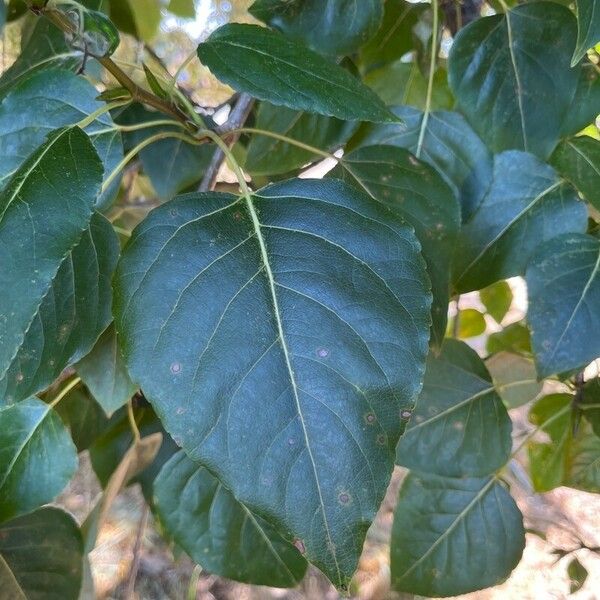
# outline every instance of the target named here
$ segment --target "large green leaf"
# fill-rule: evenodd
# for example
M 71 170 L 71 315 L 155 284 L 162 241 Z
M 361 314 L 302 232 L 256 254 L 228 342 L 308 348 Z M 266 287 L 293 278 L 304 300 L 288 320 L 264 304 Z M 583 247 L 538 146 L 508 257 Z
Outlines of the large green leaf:
M 315 51 L 332 56 L 350 54 L 366 43 L 377 32 L 383 17 L 383 0 L 285 0 L 255 0 L 250 9 L 250 13 L 258 19 L 279 30 L 288 37 L 303 42 Z
M 298 539 L 306 549 L 306 555 L 340 587 L 347 586 L 361 552 L 366 530 L 381 502 L 393 468 L 395 446 L 401 431 L 400 411 L 411 407 L 420 388 L 427 349 L 430 301 L 429 284 L 417 241 L 410 227 L 375 200 L 338 180 L 294 180 L 271 186 L 245 199 L 226 194 L 186 195 L 158 208 L 134 231 L 116 275 L 116 322 L 128 367 L 177 443 L 194 459 L 209 467 L 240 501 L 275 523 L 288 539 Z
M 552 155 L 551 162 L 558 172 L 570 181 L 595 208 L 600 210 L 600 141 L 587 136 L 581 136 L 563 140 Z
M 571 65 L 575 66 L 583 57 L 589 48 L 593 47 L 596 43 L 600 42 L 600 2 L 597 0 L 576 0 L 578 29 L 577 45 L 573 54 Z
M 137 388 L 132 382 L 128 375 L 124 361 L 117 343 L 117 334 L 112 324 L 100 337 L 94 347 L 76 366 L 77 371 L 96 400 L 109 416 L 128 401 L 135 392 Z
M 467 220 L 479 205 L 484 195 L 492 175 L 493 158 L 490 152 L 478 136 L 459 113 L 448 111 L 435 111 L 430 113 L 425 123 L 423 111 L 407 106 L 401 106 L 392 108 L 394 113 L 404 121 L 404 125 L 395 124 L 383 125 L 364 124 L 355 140 L 362 145 L 383 144 L 399 146 L 416 153 L 421 138 L 420 151 L 420 158 L 434 167 L 445 180 L 461 203 L 463 221 Z
M 397 450 L 397 463 L 412 469 L 453 477 L 483 476 L 492 473 L 506 463 L 511 447 L 511 422 L 499 396 L 495 390 L 490 374 L 476 352 L 463 342 L 447 338 L 438 357 L 430 353 L 422 391 L 405 433 L 400 440 Z
M 51 280 L 50 285 L 32 317 L 16 352 L 5 372 L 0 378 L 0 405 L 19 401 L 47 387 L 58 377 L 64 368 L 76 362 L 90 351 L 101 333 L 111 321 L 111 308 L 112 296 L 111 281 L 119 253 L 118 239 L 110 223 L 96 212 L 92 217 L 90 225 L 82 234 L 78 244 L 61 261 L 60 267 Z M 34 235 L 34 244 L 39 236 Z
M 523 274 L 528 262 L 538 245 L 560 234 L 571 232 L 585 231 L 587 224 L 587 210 L 584 203 L 580 202 L 576 192 L 570 185 L 559 178 L 553 168 L 543 163 L 532 155 L 518 151 L 506 151 L 494 157 L 493 178 L 479 207 L 468 222 L 462 228 L 454 258 L 454 283 L 456 291 L 463 292 L 484 288 L 498 280 Z
M 30 511 L 53 500 L 65 487 L 73 475 L 77 467 L 77 452 L 66 428 L 58 415 L 47 404 L 36 398 L 32 398 L 0 410 L 0 522 Z
M 576 134 L 594 121 L 600 112 L 600 75 L 597 70 L 597 66 L 590 62 L 582 64 L 580 69 L 577 87 L 573 99 L 564 119 L 561 132 L 563 137 L 571 136 Z
M 96 99 L 97 91 L 87 80 L 68 71 L 52 69 L 40 71 L 15 86 L 0 102 L 0 154 L 5 158 L 0 165 L 0 187 L 5 185 L 11 175 L 18 169 L 25 159 L 41 145 L 49 132 L 64 126 L 75 124 L 104 105 Z M 120 132 L 115 129 L 110 114 L 104 114 L 85 129 L 104 165 L 105 176 L 109 175 L 123 157 L 123 151 Z M 98 198 L 97 205 L 99 209 L 106 208 L 114 198 L 119 186 L 119 178 Z
M 541 246 L 532 259 L 527 269 L 526 278 L 529 296 L 528 320 L 532 334 L 532 343 L 539 377 L 545 377 L 585 366 L 600 355 L 600 239 L 584 234 L 569 234 L 554 239 Z
M 402 486 L 395 513 L 391 545 L 391 568 L 392 586 L 397 590 L 429 597 L 454 596 L 496 585 L 504 581 L 520 560 L 525 543 L 525 538 L 521 513 L 503 485 L 494 478 L 466 478 L 454 479 L 414 473 L 409 473 Z
M 504 14 L 478 19 L 459 32 L 452 46 L 449 59 L 449 81 L 460 109 L 494 152 L 512 148 L 523 149 L 545 158 L 550 155 L 560 136 L 563 121 L 573 98 L 578 78 L 578 69 L 570 69 L 570 62 L 576 35 L 575 18 L 569 9 L 554 2 L 532 2 L 518 6 Z
M 163 467 L 154 484 L 157 512 L 168 533 L 203 569 L 226 578 L 249 583 L 281 587 L 294 587 L 303 578 L 307 565 L 297 548 L 282 538 L 266 521 L 255 515 L 243 504 L 237 501 L 231 493 L 205 468 L 189 459 L 184 451 L 179 451 Z
M 74 519 L 67 513 L 57 508 L 47 507 L 0 525 L 0 597 L 4 600 L 78 600 L 82 581 L 83 555 L 83 544 L 80 531 Z
M 432 343 L 440 348 L 446 330 L 450 280 L 450 268 L 452 256 L 460 226 L 460 207 L 452 192 L 435 170 L 417 159 L 404 148 L 381 145 L 361 148 L 346 155 L 342 163 L 331 174 L 367 191 L 372 197 L 392 210 L 413 226 L 422 248 L 432 286 L 433 299 L 432 310 Z
M 335 150 L 344 144 L 356 129 L 357 124 L 329 117 L 292 110 L 284 107 L 275 106 L 262 102 L 257 114 L 256 127 L 283 135 L 308 145 L 327 151 Z M 267 136 L 258 134 L 253 136 L 248 147 L 248 157 L 244 169 L 252 175 L 270 175 L 288 173 L 320 157 L 312 152 Z
M 543 382 L 538 381 L 535 366 L 531 359 L 511 352 L 502 351 L 493 355 L 486 361 L 486 365 L 492 376 L 495 386 L 503 401 L 508 408 L 514 408 L 522 405 L 536 398 L 542 390 Z
M 198 57 L 218 78 L 238 91 L 247 92 L 259 99 L 281 106 L 336 117 L 345 120 L 362 120 L 380 122 L 392 122 L 397 120 L 378 97 L 351 74 L 295 41 L 275 32 L 255 25 L 239 24 L 228 24 L 218 29 L 203 43 L 198 46 Z
M 27 344 L 28 332 L 38 324 L 38 316 L 44 305 L 53 301 L 53 290 L 58 286 L 65 290 L 64 273 L 70 269 L 70 260 L 78 245 L 84 245 L 93 210 L 102 180 L 102 165 L 88 137 L 78 127 L 58 131 L 21 165 L 6 188 L 0 194 L 0 263 L 4 266 L 0 271 L 0 288 L 3 292 L 0 302 L 0 379 L 4 378 L 14 364 L 15 358 Z M 79 294 L 76 304 L 88 301 L 87 292 Z M 22 372 L 19 378 L 31 377 L 34 371 Z M 62 344 L 63 340 L 59 337 L 52 340 L 52 344 Z M 32 362 L 30 369 L 37 368 L 37 362 Z M 96 290 L 102 282 L 96 281 Z M 59 301 L 68 300 L 68 295 Z M 39 345 L 44 340 L 35 340 Z

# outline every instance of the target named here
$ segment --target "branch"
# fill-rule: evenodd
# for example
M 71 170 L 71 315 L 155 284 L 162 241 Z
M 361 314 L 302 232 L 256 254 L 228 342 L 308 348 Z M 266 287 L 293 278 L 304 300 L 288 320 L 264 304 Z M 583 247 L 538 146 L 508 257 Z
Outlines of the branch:
M 216 133 L 222 136 L 227 134 L 227 132 L 239 129 L 246 121 L 250 113 L 254 103 L 254 99 L 248 94 L 242 93 L 233 108 L 226 124 L 216 130 Z M 214 189 L 219 171 L 225 159 L 225 153 L 218 147 L 215 152 L 197 191 L 203 192 L 210 191 Z M 233 146 L 239 138 L 240 132 L 230 134 L 227 143 L 229 147 Z

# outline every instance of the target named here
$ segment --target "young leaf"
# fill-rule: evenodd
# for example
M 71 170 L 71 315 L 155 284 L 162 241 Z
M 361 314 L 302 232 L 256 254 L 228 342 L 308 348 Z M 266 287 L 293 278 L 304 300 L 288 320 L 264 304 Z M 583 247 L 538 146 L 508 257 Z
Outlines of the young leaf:
M 486 361 L 486 365 L 492 376 L 495 386 L 503 401 L 508 408 L 516 408 L 536 398 L 542 390 L 544 384 L 538 381 L 535 366 L 532 360 L 520 355 L 503 351 L 495 354 Z
M 447 339 L 439 356 L 429 355 L 423 389 L 405 432 L 397 447 L 397 464 L 419 471 L 454 477 L 479 476 L 490 474 L 505 464 L 511 449 L 511 422 L 499 396 L 496 392 L 490 375 L 480 357 L 463 342 Z
M 568 8 L 553 2 L 532 2 L 518 6 L 502 15 L 496 15 L 476 20 L 458 33 L 452 46 L 449 59 L 449 81 L 460 109 L 491 149 L 496 152 L 513 148 L 522 149 L 544 158 L 549 156 L 559 139 L 563 122 L 572 100 L 578 77 L 578 69 L 571 69 L 570 60 L 576 37 L 576 25 L 574 16 Z M 544 57 L 542 68 L 539 61 L 540 56 Z
M 414 154 L 417 150 L 422 132 L 421 151 L 420 159 L 434 167 L 451 188 L 455 196 L 460 200 L 462 220 L 466 221 L 480 204 L 492 176 L 493 157 L 479 137 L 459 113 L 448 111 L 435 111 L 430 113 L 425 124 L 423 111 L 407 106 L 399 106 L 391 110 L 404 121 L 404 126 L 395 124 L 386 125 L 364 124 L 353 141 L 361 146 L 379 144 L 399 146 L 407 149 Z
M 511 307 L 513 296 L 510 285 L 505 281 L 499 281 L 484 289 L 479 292 L 481 302 L 483 303 L 489 315 L 493 317 L 496 322 L 500 324 Z
M 250 509 L 268 513 L 278 529 L 302 542 L 307 556 L 340 587 L 347 586 L 358 560 L 368 525 L 379 507 L 391 475 L 395 445 L 401 431 L 399 412 L 411 406 L 420 387 L 428 340 L 430 300 L 429 283 L 412 228 L 368 196 L 336 180 L 297 180 L 270 186 L 245 199 L 226 194 L 186 195 L 158 208 L 134 231 L 116 276 L 116 322 L 131 375 L 140 384 L 173 438 L 193 459 L 202 462 Z
M 296 547 L 282 538 L 267 522 L 255 515 L 243 504 L 237 501 L 234 497 L 207 469 L 189 459 L 184 451 L 179 451 L 163 467 L 154 484 L 157 512 L 169 535 L 205 570 L 226 578 L 253 584 L 280 587 L 294 587 L 301 581 L 308 565 Z
M 303 42 L 313 50 L 331 56 L 351 54 L 368 41 L 378 31 L 383 15 L 383 0 L 325 0 L 285 0 L 256 0 L 249 9 L 251 14 L 268 25 L 279 30 L 287 37 Z
M 466 309 L 461 309 L 449 325 L 448 328 L 451 332 L 454 328 L 454 319 L 458 319 L 457 337 L 461 339 L 466 339 L 484 334 L 485 333 L 486 327 L 485 317 L 479 310 L 472 308 L 468 308 Z
M 112 296 L 111 281 L 119 253 L 119 242 L 111 224 L 96 212 L 92 217 L 89 227 L 82 233 L 79 243 L 64 257 L 45 295 L 33 316 L 16 353 L 0 380 L 0 405 L 19 401 L 44 389 L 54 381 L 67 366 L 71 365 L 84 356 L 92 349 L 98 337 L 111 320 L 111 308 Z
M 108 416 L 127 403 L 128 399 L 134 394 L 137 388 L 130 379 L 117 342 L 117 336 L 114 326 L 110 325 L 100 337 L 94 347 L 76 366 L 76 370 L 96 400 Z
M 0 262 L 3 266 L 0 272 L 0 287 L 4 292 L 0 300 L 0 340 L 0 378 L 4 378 L 26 340 L 27 333 L 35 322 L 41 306 L 62 274 L 61 266 L 70 260 L 71 252 L 82 241 L 82 237 L 90 222 L 102 179 L 102 165 L 88 137 L 78 128 L 61 129 L 49 137 L 48 141 L 26 160 L 17 171 L 8 185 L 0 194 Z
M 571 232 L 584 232 L 587 226 L 587 210 L 572 187 L 559 178 L 553 169 L 532 155 L 518 151 L 506 151 L 494 157 L 493 178 L 478 209 L 462 228 L 454 258 L 454 289 L 461 293 L 483 288 L 499 280 L 523 274 L 530 258 L 540 244 L 560 234 Z
M 600 2 L 597 0 L 576 0 L 578 29 L 577 44 L 571 60 L 571 65 L 574 66 L 584 57 L 588 49 L 593 47 L 598 42 L 600 42 Z
M 499 332 L 491 334 L 487 340 L 486 349 L 489 354 L 505 351 L 527 356 L 531 356 L 531 344 L 529 330 L 521 321 L 507 326 Z
M 433 299 L 432 310 L 432 343 L 439 348 L 443 340 L 446 328 L 449 296 L 451 258 L 460 226 L 460 208 L 454 195 L 435 170 L 420 161 L 403 148 L 391 146 L 368 146 L 349 153 L 343 158 L 343 162 L 330 174 L 367 191 L 373 198 L 389 208 L 413 226 L 422 248 L 432 286 Z
M 48 405 L 36 398 L 32 398 L 0 410 L 0 523 L 37 508 L 42 505 L 52 501 L 64 488 L 70 480 L 77 467 L 77 452 L 68 432 L 60 418 Z
M 216 30 L 206 41 L 198 46 L 199 59 L 221 80 L 236 89 L 276 105 L 336 117 L 346 121 L 361 120 L 380 122 L 393 122 L 397 119 L 374 93 L 348 72 L 300 44 L 278 33 L 255 25 L 241 24 L 228 24 Z
M 595 208 L 600 210 L 600 141 L 587 136 L 581 136 L 563 140 L 552 155 L 551 162 L 558 172 L 570 181 Z
M 525 535 L 521 513 L 503 485 L 494 478 L 469 478 L 453 479 L 411 472 L 403 482 L 395 513 L 391 545 L 391 567 L 392 587 L 397 590 L 425 596 L 453 596 L 500 584 L 506 579 L 520 560 L 525 544 Z
M 8 600 L 44 599 L 51 600 L 78 600 L 82 581 L 83 557 L 83 544 L 80 531 L 73 517 L 58 508 L 47 507 L 0 525 L 0 588 L 2 597 Z
M 571 234 L 558 237 L 541 246 L 527 268 L 526 278 L 529 296 L 528 320 L 532 334 L 532 341 L 538 374 L 543 377 L 583 367 L 600 355 L 600 240 L 586 234 Z
M 588 576 L 588 571 L 579 561 L 576 557 L 572 559 L 567 568 L 567 572 L 570 579 L 570 593 L 572 594 L 580 590 L 583 586 Z
M 332 151 L 342 146 L 355 131 L 358 123 L 342 121 L 332 118 L 298 111 L 262 102 L 259 108 L 256 119 L 256 128 L 266 130 L 284 135 L 298 141 L 326 151 Z M 256 134 L 252 138 L 248 147 L 248 156 L 244 170 L 253 175 L 275 175 L 288 173 L 320 157 L 312 152 L 267 136 Z

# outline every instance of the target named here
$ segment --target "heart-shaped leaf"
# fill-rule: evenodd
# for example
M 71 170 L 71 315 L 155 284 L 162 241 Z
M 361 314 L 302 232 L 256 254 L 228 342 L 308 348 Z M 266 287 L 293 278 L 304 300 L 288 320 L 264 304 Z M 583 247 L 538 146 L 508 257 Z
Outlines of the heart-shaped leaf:
M 534 363 L 531 359 L 514 353 L 502 351 L 492 356 L 486 361 L 486 365 L 492 376 L 495 386 L 503 401 L 508 408 L 516 408 L 536 398 L 542 390 L 543 382 L 538 381 Z
M 477 19 L 458 33 L 452 46 L 449 59 L 449 81 L 460 109 L 492 150 L 496 152 L 513 148 L 523 149 L 545 159 L 552 152 L 561 134 L 562 125 L 574 95 L 578 78 L 578 70 L 570 67 L 571 54 L 575 45 L 576 31 L 575 19 L 569 8 L 553 2 L 532 2 L 515 7 L 504 14 Z M 539 61 L 540 56 L 544 57 L 542 68 Z
M 70 261 L 78 246 L 86 246 L 85 235 L 94 235 L 88 228 L 102 180 L 102 165 L 88 137 L 77 127 L 57 131 L 21 165 L 6 188 L 0 194 L 0 265 L 0 287 L 3 291 L 0 301 L 0 380 L 14 367 L 14 359 L 28 342 L 28 333 L 32 327 L 44 328 L 37 320 L 44 303 L 54 302 L 53 291 L 56 285 L 65 290 L 71 289 L 63 279 L 71 270 Z M 86 254 L 86 267 L 96 278 L 95 291 L 100 285 L 98 266 L 94 263 L 96 255 Z M 28 371 L 15 373 L 17 380 L 36 376 L 40 355 L 28 365 Z M 89 302 L 83 292 L 77 299 L 78 304 Z M 52 345 L 65 343 L 60 336 L 52 340 Z M 38 345 L 45 343 L 39 334 L 34 341 Z M 70 336 L 72 331 L 67 327 L 64 333 Z M 63 303 L 68 295 L 56 300 Z M 50 361 L 55 359 L 51 356 L 46 359 Z
M 7 600 L 78 600 L 82 581 L 83 557 L 83 546 L 81 534 L 74 518 L 62 510 L 52 507 L 47 507 L 0 525 L 0 595 Z
M 441 346 L 446 329 L 449 294 L 451 258 L 460 226 L 460 206 L 449 188 L 435 171 L 402 148 L 382 145 L 364 147 L 350 153 L 343 158 L 343 162 L 331 174 L 367 191 L 374 199 L 385 205 L 412 225 L 421 244 L 432 286 L 433 297 L 432 312 L 432 343 L 437 347 Z
M 576 0 L 577 10 L 577 18 L 578 28 L 577 45 L 573 54 L 571 63 L 573 67 L 583 58 L 589 48 L 592 48 L 596 43 L 600 41 L 600 2 L 597 0 Z
M 357 121 L 393 122 L 397 119 L 374 93 L 348 72 L 299 43 L 273 31 L 254 25 L 233 23 L 219 28 L 206 41 L 198 46 L 199 58 L 218 78 L 238 91 L 246 92 L 259 99 L 288 108 L 337 117 L 342 120 Z
M 484 289 L 479 292 L 480 299 L 486 309 L 488 314 L 492 316 L 497 323 L 501 323 L 504 318 L 510 309 L 513 299 L 513 294 L 510 285 L 505 281 L 499 281 Z
M 363 45 L 377 32 L 383 17 L 383 0 L 328 0 L 324 3 L 320 0 L 288 0 L 284 3 L 279 0 L 256 0 L 250 8 L 250 13 L 258 19 L 279 30 L 289 38 L 297 39 L 319 53 L 332 56 L 350 54 Z
M 600 314 L 598 310 L 600 303 L 600 239 L 584 234 L 569 234 L 554 239 L 541 246 L 527 268 L 526 278 L 529 296 L 528 320 L 532 334 L 532 341 L 538 375 L 544 377 L 583 367 L 600 355 Z
M 382 500 L 391 475 L 395 447 L 402 428 L 399 412 L 412 406 L 420 385 L 427 350 L 430 302 L 429 283 L 412 228 L 368 196 L 337 180 L 297 180 L 268 187 L 245 199 L 226 194 L 185 195 L 155 210 L 134 232 L 116 273 L 116 324 L 130 372 L 154 406 L 168 431 L 192 458 L 207 466 L 240 501 L 272 522 L 287 538 L 302 541 L 307 556 L 340 587 L 347 586 L 360 554 L 367 528 Z
M 517 151 L 506 151 L 494 157 L 493 178 L 478 209 L 462 228 L 454 258 L 454 289 L 460 293 L 483 288 L 499 280 L 523 274 L 530 258 L 540 244 L 558 235 L 569 232 L 584 232 L 587 226 L 587 210 L 571 186 L 558 177 L 554 169 L 530 154 Z
M 53 500 L 65 487 L 73 475 L 77 467 L 77 452 L 68 432 L 61 419 L 51 407 L 35 397 L 0 410 L 0 522 L 30 511 Z
M 520 560 L 525 544 L 525 538 L 521 513 L 503 485 L 494 478 L 466 478 L 454 479 L 414 473 L 410 473 L 403 483 L 395 513 L 391 545 L 392 586 L 397 590 L 429 597 L 455 596 L 499 584 L 505 580 Z
M 164 466 L 154 484 L 157 512 L 162 523 L 173 538 L 203 569 L 223 577 L 253 584 L 281 587 L 294 587 L 303 578 L 307 565 L 296 547 L 282 538 L 267 522 L 255 515 L 243 504 L 237 501 L 231 493 L 205 468 L 189 459 L 184 451 L 179 451 Z
M 462 342 L 447 338 L 439 356 L 429 355 L 423 388 L 406 430 L 397 447 L 397 463 L 414 470 L 453 477 L 482 476 L 492 473 L 506 463 L 511 447 L 511 422 L 499 396 L 494 388 L 490 374 L 476 352 Z

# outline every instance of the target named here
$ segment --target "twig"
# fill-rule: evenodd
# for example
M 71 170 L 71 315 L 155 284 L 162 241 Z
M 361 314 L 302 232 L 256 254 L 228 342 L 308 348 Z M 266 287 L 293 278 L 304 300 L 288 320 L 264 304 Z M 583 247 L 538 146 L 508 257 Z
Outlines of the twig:
M 250 95 L 242 92 L 233 108 L 226 124 L 216 131 L 220 134 L 225 134 L 230 131 L 240 128 L 244 124 L 248 117 L 253 106 L 254 100 Z M 225 159 L 225 155 L 222 149 L 218 148 L 215 152 L 197 191 L 204 192 L 214 189 L 219 171 Z M 240 133 L 232 133 L 227 141 L 229 148 L 239 139 Z
M 141 547 L 144 533 L 147 525 L 149 512 L 148 506 L 144 501 L 144 505 L 137 532 L 133 552 L 133 558 L 127 582 L 124 598 L 127 600 L 133 599 L 134 589 L 139 567 L 141 556 Z

